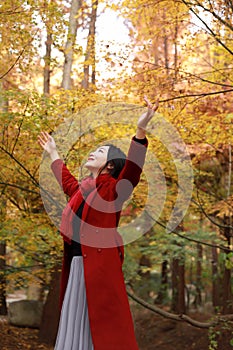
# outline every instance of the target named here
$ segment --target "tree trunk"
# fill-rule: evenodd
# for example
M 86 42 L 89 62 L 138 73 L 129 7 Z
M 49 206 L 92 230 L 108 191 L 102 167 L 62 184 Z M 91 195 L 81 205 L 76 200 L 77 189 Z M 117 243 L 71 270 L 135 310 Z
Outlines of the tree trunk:
M 175 84 L 177 80 L 178 66 L 178 47 L 177 43 L 178 35 L 178 16 L 176 16 L 175 28 L 174 39 L 174 71 L 175 73 L 173 85 L 174 87 L 174 82 Z
M 182 260 L 175 258 L 172 262 L 172 310 L 175 312 L 180 314 L 185 313 L 186 309 L 185 304 L 185 268 L 184 263 Z
M 6 254 L 6 246 L 5 242 L 1 242 L 0 245 L 0 315 L 5 315 L 7 314 L 6 295 L 6 278 L 5 274 L 6 268 L 5 258 Z
M 162 304 L 165 300 L 167 296 L 168 282 L 168 260 L 167 262 L 166 260 L 162 262 L 161 269 L 161 282 L 159 290 L 157 297 L 155 301 L 155 303 Z
M 232 303 L 233 301 L 231 289 L 231 269 L 230 269 L 225 266 L 224 269 L 223 275 L 222 292 L 222 313 L 225 314 L 231 314 L 233 311 L 233 307 Z
M 67 40 L 64 51 L 64 58 L 65 58 L 63 71 L 62 86 L 65 90 L 67 90 L 71 88 L 71 73 L 72 69 L 73 57 L 74 46 L 76 38 L 78 25 L 77 14 L 80 8 L 81 8 L 82 0 L 72 0 L 70 11 L 69 23 L 69 27 L 68 31 Z
M 198 243 L 197 246 L 197 254 L 196 273 L 196 293 L 194 303 L 195 307 L 201 305 L 202 301 L 201 293 L 202 289 L 202 266 L 203 250 L 202 245 Z
M 230 224 L 231 226 L 231 221 L 229 217 L 226 217 L 224 221 L 225 225 L 230 225 L 224 229 L 224 236 L 226 237 L 228 245 L 228 249 L 224 250 L 224 252 L 227 256 L 226 261 L 223 268 L 222 292 L 222 310 L 223 314 L 229 314 L 233 312 L 233 304 L 232 306 L 233 298 L 231 284 L 231 270 L 232 270 L 228 265 L 227 267 L 228 254 L 231 253 L 231 248 L 230 250 L 231 244 L 231 231 Z
M 0 237 L 0 315 L 5 315 L 7 314 L 6 293 L 6 274 L 5 276 L 6 270 L 6 244 L 5 240 Z M 4 113 L 8 113 L 9 102 L 1 92 L 2 91 L 4 90 L 4 81 L 2 80 L 1 79 L 0 84 L 0 111 Z M 0 229 L 2 228 L 4 224 L 3 224 L 6 217 L 6 209 L 7 201 L 4 195 L 4 189 L 1 194 L 1 198 L 0 217 L 1 218 L 0 223 Z M 2 131 L 2 142 L 4 145 L 5 139 L 4 141 L 5 127 Z M 5 142 L 8 142 L 7 138 Z M 6 125 L 6 131 L 7 129 L 8 125 L 7 127 Z
M 169 55 L 168 51 L 169 53 L 168 44 L 168 38 L 166 30 L 166 28 L 165 26 L 163 31 L 164 33 L 163 39 L 164 47 L 164 53 L 165 67 L 167 75 L 169 75 Z M 164 11 L 163 15 L 164 21 L 166 21 L 166 17 L 165 8 Z
M 39 340 L 44 343 L 53 346 L 55 343 L 57 332 L 59 321 L 60 312 L 59 309 L 59 301 L 60 279 L 60 266 L 56 266 L 52 272 L 51 279 L 48 296 L 44 306 L 42 318 L 39 333 Z
M 91 82 L 92 86 L 94 86 L 96 81 L 95 76 L 95 42 L 96 22 L 97 16 L 98 0 L 93 0 L 92 3 L 92 10 L 90 18 L 89 31 L 87 41 L 87 45 L 85 57 L 84 68 L 84 77 L 82 83 L 83 88 L 87 89 L 89 88 L 89 84 L 90 78 L 91 77 Z M 91 70 L 91 76 L 90 74 L 90 68 Z
M 52 34 L 48 32 L 49 29 L 47 28 L 47 32 L 46 49 L 46 53 L 44 57 L 44 64 L 45 62 L 44 71 L 44 86 L 43 91 L 44 95 L 49 95 L 50 91 L 50 84 L 51 66 L 51 57 L 52 39 Z
M 215 308 L 220 306 L 220 302 L 219 287 L 220 283 L 219 285 L 218 267 L 218 254 L 217 249 L 216 247 L 212 247 L 212 299 L 213 307 L 215 307 Z

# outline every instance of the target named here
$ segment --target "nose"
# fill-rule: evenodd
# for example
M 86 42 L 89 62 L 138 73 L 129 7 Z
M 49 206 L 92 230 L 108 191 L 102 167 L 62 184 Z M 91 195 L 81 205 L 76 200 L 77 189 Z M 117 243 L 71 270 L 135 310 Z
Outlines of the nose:
M 88 160 L 90 158 L 94 158 L 94 152 L 91 152 L 88 157 Z

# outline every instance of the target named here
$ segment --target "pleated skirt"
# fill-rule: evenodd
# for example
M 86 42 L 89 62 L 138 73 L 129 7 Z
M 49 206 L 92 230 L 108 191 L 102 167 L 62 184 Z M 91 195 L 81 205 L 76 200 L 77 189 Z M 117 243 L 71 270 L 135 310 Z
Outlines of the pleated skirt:
M 85 285 L 83 263 L 83 259 L 80 255 L 72 259 L 69 278 L 67 287 L 62 307 L 57 337 L 54 350 L 94 350 L 91 334 L 89 322 Z

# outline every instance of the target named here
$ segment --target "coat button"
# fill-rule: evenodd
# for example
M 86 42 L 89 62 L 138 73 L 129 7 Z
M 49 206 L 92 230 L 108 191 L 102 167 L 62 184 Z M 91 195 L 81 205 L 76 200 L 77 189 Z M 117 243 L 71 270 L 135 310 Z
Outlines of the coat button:
M 86 258 L 87 256 L 87 254 L 83 254 L 83 257 Z
M 99 248 L 96 250 L 100 253 L 102 250 L 103 249 Z
M 96 229 L 96 233 L 100 232 L 98 231 L 100 230 Z
M 84 238 L 84 234 L 81 234 L 81 238 Z

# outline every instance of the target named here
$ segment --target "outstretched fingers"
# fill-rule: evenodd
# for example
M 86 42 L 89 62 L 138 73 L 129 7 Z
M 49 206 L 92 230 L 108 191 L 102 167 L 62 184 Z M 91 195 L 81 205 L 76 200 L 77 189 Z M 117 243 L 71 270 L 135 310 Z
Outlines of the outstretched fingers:
M 50 138 L 50 134 L 49 136 L 48 132 L 41 132 L 39 136 L 38 137 L 38 143 L 44 148 L 46 144 L 49 140 Z
M 154 112 L 158 109 L 159 105 L 159 98 L 157 98 L 156 102 L 153 104 L 151 103 L 147 97 L 148 96 L 144 96 L 144 101 L 146 102 L 148 109 L 149 109 Z

